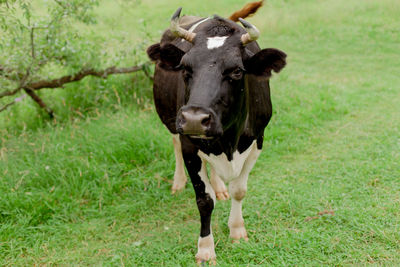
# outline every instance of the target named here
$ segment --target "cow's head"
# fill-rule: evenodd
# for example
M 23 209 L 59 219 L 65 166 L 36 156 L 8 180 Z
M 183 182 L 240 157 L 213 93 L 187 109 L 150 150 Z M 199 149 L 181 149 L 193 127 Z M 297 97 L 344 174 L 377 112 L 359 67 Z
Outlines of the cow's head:
M 285 65 L 286 53 L 276 49 L 264 49 L 254 54 L 245 46 L 258 39 L 259 33 L 254 26 L 244 20 L 240 19 L 246 31 L 235 23 L 217 16 L 202 23 L 198 26 L 196 34 L 180 27 L 178 21 L 181 9 L 178 9 L 172 17 L 170 31 L 176 35 L 191 43 L 193 45 L 186 53 L 171 43 L 162 46 L 156 44 L 148 48 L 147 53 L 152 60 L 161 60 L 161 65 L 170 70 L 181 71 L 185 84 L 185 105 L 178 111 L 176 123 L 177 131 L 182 134 L 188 135 L 194 138 L 213 138 L 221 135 L 228 129 L 235 125 L 238 120 L 245 120 L 247 109 L 246 105 L 247 89 L 245 85 L 245 74 L 271 76 L 271 71 L 279 72 Z

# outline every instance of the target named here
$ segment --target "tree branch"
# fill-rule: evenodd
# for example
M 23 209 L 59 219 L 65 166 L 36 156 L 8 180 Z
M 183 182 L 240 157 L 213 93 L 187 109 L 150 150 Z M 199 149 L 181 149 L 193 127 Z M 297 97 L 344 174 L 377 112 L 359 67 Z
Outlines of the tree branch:
M 34 37 L 34 32 L 35 28 L 33 25 L 30 30 L 30 34 L 31 46 L 31 55 L 33 59 L 37 58 L 35 56 L 35 52 Z
M 16 89 L 9 91 L 5 91 L 1 93 L 0 94 L 0 99 L 6 96 L 9 96 L 14 95 L 20 91 L 25 85 L 28 78 L 30 74 L 30 68 L 28 68 L 25 75 L 24 75 L 19 83 L 19 85 Z M 2 70 L 0 65 L 0 71 Z M 22 75 L 24 74 L 19 74 Z
M 54 113 L 52 109 L 45 104 L 44 102 L 33 90 L 29 89 L 24 89 L 25 92 L 38 104 L 41 108 L 45 109 L 48 114 L 49 114 L 50 118 L 52 118 L 54 117 Z
M 9 103 L 2 107 L 0 107 L 0 112 L 4 111 L 5 110 L 9 107 L 15 104 L 15 101 L 13 101 Z
M 143 66 L 143 71 L 146 76 L 153 82 L 154 81 L 154 77 L 151 75 L 146 67 L 147 66 Z
M 61 77 L 57 79 L 49 80 L 42 80 L 35 82 L 29 83 L 23 87 L 33 90 L 39 90 L 45 88 L 57 88 L 61 87 L 65 84 L 81 80 L 87 76 L 94 76 L 102 78 L 105 78 L 110 75 L 115 74 L 123 74 L 135 72 L 139 71 L 143 69 L 144 63 L 143 65 L 135 66 L 124 68 L 117 68 L 113 66 L 103 70 L 97 71 L 93 69 L 82 70 L 72 75 L 68 75 Z
M 0 112 L 4 111 L 5 110 L 9 107 L 20 101 L 22 101 L 26 96 L 27 95 L 22 95 L 22 96 L 15 99 L 13 99 L 15 100 L 11 102 L 0 108 Z
M 93 69 L 82 70 L 72 75 L 68 75 L 61 77 L 57 79 L 49 80 L 40 80 L 36 82 L 32 82 L 27 84 L 23 84 L 25 83 L 24 79 L 20 86 L 14 90 L 10 90 L 0 93 L 0 98 L 7 96 L 11 96 L 16 94 L 22 89 L 39 90 L 45 88 L 57 88 L 61 87 L 65 84 L 81 80 L 87 76 L 94 76 L 102 78 L 105 78 L 110 75 L 115 74 L 124 74 L 131 73 L 143 70 L 148 63 L 145 63 L 141 65 L 123 68 L 118 68 L 114 66 L 108 68 L 103 70 L 97 71 Z M 8 70 L 4 67 L 0 65 L 0 72 L 5 72 Z
M 14 95 L 20 91 L 23 88 L 19 87 L 15 89 L 10 91 L 5 91 L 1 93 L 0 94 L 0 98 L 7 96 L 11 96 Z
M 87 76 L 93 76 L 103 78 L 105 78 L 110 75 L 117 74 L 124 74 L 131 73 L 139 71 L 144 71 L 146 75 L 151 79 L 150 75 L 145 71 L 146 67 L 149 62 L 136 66 L 129 67 L 123 68 L 118 68 L 114 66 L 98 71 L 91 69 L 82 70 L 72 75 L 68 75 L 61 77 L 57 79 L 49 80 L 40 80 L 36 82 L 25 83 L 29 75 L 29 68 L 22 79 L 18 88 L 0 93 L 0 98 L 7 96 L 11 96 L 16 94 L 23 89 L 38 105 L 46 110 L 50 117 L 54 116 L 53 110 L 44 103 L 44 101 L 33 91 L 48 88 L 57 88 L 61 87 L 65 84 L 82 80 L 84 78 Z M 24 98 L 26 96 L 25 94 L 22 98 L 20 97 L 0 108 L 0 112 L 3 111 L 12 105 Z M 0 65 L 0 72 L 7 72 L 8 70 L 4 67 Z

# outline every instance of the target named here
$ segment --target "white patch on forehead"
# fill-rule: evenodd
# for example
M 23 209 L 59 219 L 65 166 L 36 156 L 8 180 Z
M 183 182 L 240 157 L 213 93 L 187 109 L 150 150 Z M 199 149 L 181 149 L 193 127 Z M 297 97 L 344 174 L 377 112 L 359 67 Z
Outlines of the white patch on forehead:
M 223 153 L 217 156 L 213 154 L 208 155 L 201 151 L 198 152 L 198 155 L 204 160 L 210 163 L 213 168 L 218 175 L 226 182 L 228 182 L 237 177 L 242 173 L 245 163 L 250 156 L 255 153 L 259 153 L 260 150 L 257 149 L 257 145 L 255 139 L 252 144 L 244 151 L 240 153 L 237 151 L 234 152 L 233 157 L 231 161 L 229 161 L 225 153 Z
M 223 46 L 225 42 L 228 37 L 229 36 L 222 36 L 224 37 L 218 36 L 214 36 L 216 37 L 208 37 L 207 43 L 207 47 L 209 50 L 217 48 Z

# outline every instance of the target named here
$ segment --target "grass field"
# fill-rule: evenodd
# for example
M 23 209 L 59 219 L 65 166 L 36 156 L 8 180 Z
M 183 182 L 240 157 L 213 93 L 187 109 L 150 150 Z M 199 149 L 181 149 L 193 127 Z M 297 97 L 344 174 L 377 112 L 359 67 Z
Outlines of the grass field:
M 276 47 L 288 53 L 288 66 L 271 80 L 274 116 L 265 133 L 264 149 L 249 178 L 248 192 L 244 204 L 244 216 L 250 241 L 232 245 L 229 239 L 228 219 L 230 202 L 218 202 L 213 214 L 212 224 L 219 266 L 272 266 L 371 265 L 399 266 L 400 260 L 400 2 L 396 0 L 270 0 L 250 21 L 263 32 L 259 42 L 262 47 Z M 200 223 L 193 190 L 189 183 L 184 191 L 176 195 L 170 195 L 174 164 L 172 144 L 169 134 L 159 121 L 151 102 L 151 84 L 140 76 L 114 77 L 106 81 L 87 80 L 56 92 L 43 92 L 43 98 L 65 98 L 66 106 L 54 104 L 58 119 L 56 123 L 43 118 L 43 113 L 28 101 L 0 114 L 0 265 L 11 266 L 56 265 L 71 266 L 193 266 Z M 157 41 L 169 18 L 178 6 L 183 6 L 185 13 L 205 16 L 216 13 L 225 16 L 240 8 L 245 1 L 234 0 L 210 1 L 145 0 L 124 8 L 123 4 L 102 3 L 97 11 L 101 15 L 97 26 L 99 34 L 110 35 L 110 46 L 125 36 L 122 46 L 143 47 Z M 146 55 L 139 48 L 138 56 L 144 60 Z

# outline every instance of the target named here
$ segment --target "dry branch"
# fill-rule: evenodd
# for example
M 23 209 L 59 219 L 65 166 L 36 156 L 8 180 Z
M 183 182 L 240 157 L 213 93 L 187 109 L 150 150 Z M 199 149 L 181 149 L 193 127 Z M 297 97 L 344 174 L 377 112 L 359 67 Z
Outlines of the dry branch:
M 15 95 L 17 93 L 22 89 L 39 90 L 45 88 L 57 88 L 61 87 L 65 84 L 81 80 L 87 76 L 94 76 L 98 77 L 105 78 L 110 75 L 115 74 L 124 74 L 136 72 L 142 70 L 147 63 L 141 65 L 124 68 L 118 68 L 114 66 L 103 70 L 98 71 L 93 69 L 82 70 L 72 75 L 67 75 L 56 79 L 48 80 L 40 80 L 35 82 L 31 82 L 12 90 L 5 91 L 0 93 L 0 98 L 7 96 Z M 6 71 L 6 68 L 0 66 L 0 71 Z
M 129 67 L 123 68 L 118 68 L 114 66 L 101 70 L 90 69 L 82 70 L 72 75 L 67 75 L 56 79 L 48 80 L 40 80 L 35 82 L 31 82 L 25 83 L 27 78 L 29 75 L 29 70 L 23 78 L 20 86 L 13 90 L 4 91 L 0 93 L 0 98 L 7 96 L 11 96 L 16 94 L 23 89 L 38 105 L 46 110 L 51 117 L 53 117 L 53 112 L 44 102 L 34 91 L 46 88 L 59 88 L 68 83 L 79 81 L 88 76 L 93 76 L 103 78 L 113 74 L 124 74 L 136 72 L 141 70 L 145 70 L 146 65 L 150 63 L 146 63 L 136 66 Z M 17 101 L 14 101 L 0 108 L 0 112 L 4 110 L 15 103 Z M 6 73 L 12 71 L 0 65 L 0 73 L 2 72 Z M 150 78 L 146 72 L 144 73 Z
M 13 90 L 5 91 L 1 93 L 0 94 L 0 98 L 7 96 L 11 96 L 14 95 L 22 89 L 23 88 L 19 87 Z
M 46 105 L 42 99 L 32 90 L 28 89 L 24 89 L 27 94 L 42 108 L 46 110 L 51 119 L 52 118 L 54 117 L 54 113 L 52 109 Z
M 20 80 L 19 85 L 16 89 L 9 91 L 10 90 L 6 91 L 0 93 L 0 98 L 7 96 L 15 95 L 17 93 L 24 87 L 28 78 L 30 74 L 30 68 L 28 68 L 25 75 L 21 73 L 19 74 L 21 77 L 21 82 Z M 0 71 L 7 71 L 7 69 L 1 66 L 0 67 Z M 7 76 L 6 78 L 8 78 Z
M 68 75 L 57 79 L 49 80 L 42 80 L 35 82 L 29 83 L 24 87 L 33 90 L 39 90 L 45 88 L 57 88 L 61 87 L 65 84 L 72 82 L 78 81 L 88 76 L 94 76 L 104 78 L 112 74 L 123 74 L 135 72 L 139 71 L 143 69 L 143 65 L 138 65 L 140 66 L 136 66 L 125 68 L 116 68 L 115 66 L 107 68 L 108 69 L 98 71 L 91 69 L 83 70 L 73 75 Z
M 22 96 L 17 98 L 13 101 L 7 104 L 2 107 L 0 107 L 0 112 L 4 111 L 5 110 L 9 107 L 20 101 L 21 101 L 27 96 L 25 95 Z
M 0 107 L 0 112 L 4 111 L 5 110 L 9 107 L 15 104 L 15 101 L 11 102 L 2 107 Z

